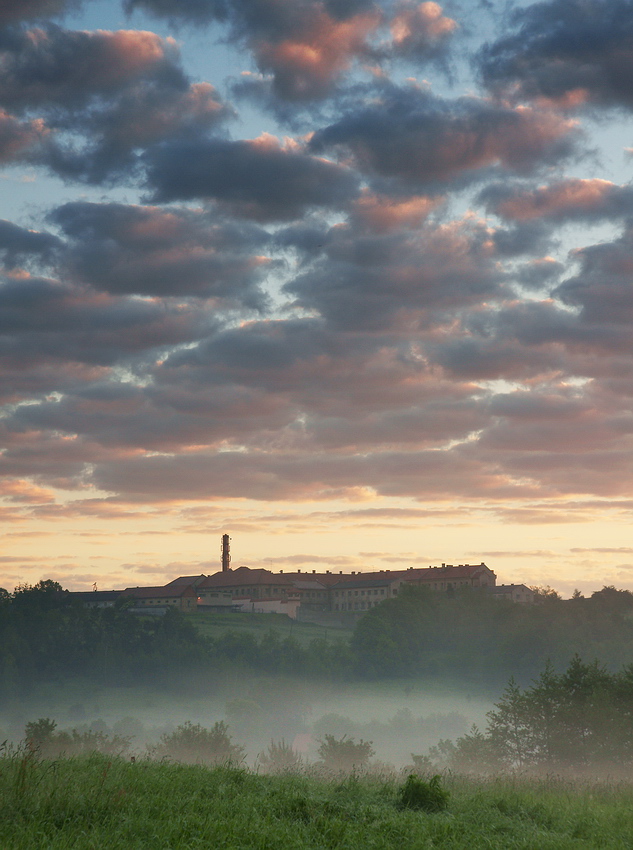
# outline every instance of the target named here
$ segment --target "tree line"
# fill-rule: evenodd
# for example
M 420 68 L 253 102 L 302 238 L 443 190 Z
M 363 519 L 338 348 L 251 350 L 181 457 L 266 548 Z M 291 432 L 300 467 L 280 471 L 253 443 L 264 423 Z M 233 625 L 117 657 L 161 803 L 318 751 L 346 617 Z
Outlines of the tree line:
M 45 680 L 59 683 L 71 677 L 89 677 L 97 682 L 118 685 L 180 681 L 194 673 L 220 674 L 237 668 L 267 674 L 333 679 L 368 678 L 433 678 L 446 676 L 499 687 L 513 674 L 522 684 L 538 673 L 549 659 L 556 671 L 562 669 L 576 653 L 584 659 L 597 659 L 614 670 L 633 660 L 633 593 L 606 587 L 586 599 L 579 594 L 565 601 L 549 590 L 539 592 L 537 604 L 525 605 L 494 599 L 483 592 L 436 593 L 420 587 L 403 587 L 399 596 L 381 603 L 358 620 L 350 641 L 315 640 L 303 647 L 293 636 L 283 636 L 271 629 L 260 637 L 236 628 L 212 638 L 203 636 L 194 626 L 194 619 L 171 609 L 163 616 L 139 616 L 126 610 L 133 603 L 123 600 L 108 608 L 86 607 L 54 581 L 45 580 L 33 585 L 21 585 L 11 593 L 0 588 L 0 701 L 23 697 L 34 683 Z
M 198 677 L 198 673 L 218 674 L 238 668 L 249 668 L 261 673 L 331 677 L 352 673 L 353 663 L 348 642 L 337 644 L 319 638 L 304 648 L 292 637 L 283 638 L 272 629 L 259 638 L 238 629 L 228 631 L 216 638 L 204 637 L 190 618 L 171 608 L 162 616 L 135 615 L 128 610 L 133 602 L 122 600 L 107 608 L 86 607 L 55 581 L 43 580 L 34 585 L 20 585 L 12 593 L 0 588 L 0 704 L 26 696 L 35 684 L 45 681 L 61 683 L 72 677 L 86 677 L 98 683 L 124 686 L 142 684 L 176 685 Z
M 359 673 L 371 677 L 437 676 L 449 671 L 463 680 L 475 682 L 485 680 L 499 687 L 513 674 L 523 683 L 539 673 L 549 660 L 556 669 L 562 669 L 576 653 L 584 659 L 598 659 L 614 670 L 633 660 L 633 592 L 606 587 L 586 598 L 577 591 L 571 599 L 564 600 L 551 589 L 537 589 L 535 604 L 520 604 L 494 598 L 485 592 L 469 589 L 452 593 L 439 593 L 413 586 L 403 588 L 399 595 L 374 608 L 358 621 L 352 637 L 351 646 Z

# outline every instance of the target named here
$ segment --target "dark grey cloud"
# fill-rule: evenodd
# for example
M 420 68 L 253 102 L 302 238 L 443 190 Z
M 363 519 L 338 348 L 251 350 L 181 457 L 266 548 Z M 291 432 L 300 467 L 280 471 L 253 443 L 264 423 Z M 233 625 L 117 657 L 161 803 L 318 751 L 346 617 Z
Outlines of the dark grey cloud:
M 216 200 L 236 215 L 263 220 L 280 220 L 297 218 L 313 207 L 339 207 L 349 202 L 358 192 L 358 177 L 349 169 L 295 149 L 282 147 L 274 137 L 265 136 L 252 140 L 233 141 L 217 139 L 178 140 L 152 148 L 145 157 L 152 203 L 164 203 L 176 200 L 209 199 Z
M 563 277 L 566 272 L 566 265 L 549 257 L 536 257 L 522 265 L 516 272 L 516 279 L 523 287 L 533 290 L 542 290 L 546 288 L 550 289 L 559 280 Z
M 69 279 L 115 294 L 131 294 L 169 297 L 200 296 L 228 305 L 264 309 L 267 300 L 259 286 L 267 272 L 276 264 L 263 253 L 271 239 L 266 232 L 254 224 L 231 221 L 212 211 L 178 208 L 73 202 L 56 209 L 50 216 L 68 238 L 69 245 L 61 260 L 61 266 Z
M 248 28 L 273 34 L 277 32 L 300 32 L 304 29 L 306 19 L 312 15 L 315 8 L 322 8 L 335 19 L 345 19 L 359 12 L 375 8 L 372 0 L 312 0 L 297 0 L 293 3 L 287 2 L 274 3 L 269 0 L 124 0 L 124 6 L 128 13 L 136 9 L 141 9 L 176 22 L 203 23 L 215 20 L 223 21 L 229 19 L 238 31 Z
M 596 341 L 603 343 L 605 334 L 610 335 L 613 346 L 620 347 L 627 335 L 626 350 L 631 351 L 633 346 L 628 330 L 633 319 L 633 287 L 631 281 L 631 273 L 633 269 L 633 233 L 628 229 L 621 238 L 613 242 L 594 245 L 576 251 L 575 256 L 581 267 L 579 272 L 561 284 L 553 293 L 565 304 L 579 309 L 579 322 L 584 328 L 596 330 Z
M 81 0 L 3 0 L 0 10 L 0 26 L 29 20 L 44 19 L 57 15 L 69 10 L 78 8 L 81 4 Z
M 283 427 L 291 416 L 288 411 L 289 403 L 279 399 L 274 404 L 259 391 L 236 387 L 214 386 L 211 391 L 187 392 L 186 388 L 154 389 L 111 380 L 73 388 L 58 400 L 43 399 L 37 404 L 28 405 L 15 411 L 6 424 L 16 433 L 39 431 L 77 436 L 81 439 L 108 449 L 143 449 L 153 451 L 181 451 L 183 446 L 192 444 L 209 445 L 230 439 L 250 441 L 261 430 L 272 432 Z
M 351 497 L 362 488 L 371 488 L 382 495 L 432 497 L 467 496 L 484 490 L 491 496 L 506 497 L 512 488 L 497 471 L 458 452 L 450 453 L 432 451 L 414 453 L 408 452 L 378 452 L 371 455 L 340 456 L 330 453 L 295 454 L 291 452 L 269 453 L 251 456 L 238 452 L 170 457 L 131 458 L 127 470 L 124 462 L 97 464 L 91 477 L 96 485 L 106 490 L 124 493 L 130 499 L 164 501 L 209 498 L 243 498 L 246 492 L 251 499 L 321 499 Z M 522 493 L 529 492 L 531 488 L 522 488 Z
M 484 84 L 496 91 L 509 92 L 520 98 L 548 98 L 574 107 L 587 102 L 601 106 L 633 107 L 633 91 L 629 83 L 633 72 L 633 3 L 629 0 L 554 0 L 533 4 L 516 10 L 512 20 L 515 32 L 485 46 L 477 59 Z
M 551 245 L 553 240 L 552 230 L 547 225 L 540 221 L 530 221 L 521 223 L 513 227 L 505 228 L 496 228 L 492 236 L 498 253 L 502 257 L 512 257 L 530 254 L 544 254 Z
M 4 264 L 9 268 L 27 262 L 33 257 L 45 263 L 50 262 L 63 245 L 62 241 L 53 234 L 26 229 L 6 220 L 0 220 L 0 253 L 3 257 Z
M 447 183 L 458 180 L 483 178 L 494 167 L 507 172 L 529 173 L 544 165 L 551 165 L 572 155 L 575 149 L 575 127 L 553 112 L 512 108 L 476 98 L 461 98 L 454 101 L 445 100 L 416 87 L 399 88 L 389 85 L 378 99 L 373 91 L 367 102 L 328 127 L 318 130 L 311 139 L 310 148 L 316 152 L 339 150 L 352 155 L 356 164 L 363 172 L 397 179 L 432 190 L 443 191 Z
M 130 170 L 136 163 L 136 152 L 158 141 L 182 134 L 200 133 L 225 121 L 234 112 L 222 102 L 214 88 L 209 83 L 191 83 L 181 67 L 178 50 L 173 40 L 161 38 L 153 33 L 137 31 L 95 32 L 72 31 L 50 24 L 39 30 L 8 29 L 0 32 L 0 59 L 3 69 L 0 85 L 0 104 L 7 110 L 0 114 L 0 155 L 4 146 L 10 154 L 24 156 L 23 148 L 27 149 L 33 162 L 43 163 L 66 178 L 101 183 L 115 172 Z M 30 123 L 18 123 L 19 116 L 29 116 Z M 3 146 L 3 135 L 9 139 Z
M 305 309 L 316 310 L 335 328 L 375 329 L 391 327 L 412 332 L 442 318 L 442 314 L 467 308 L 484 300 L 494 300 L 504 296 L 506 279 L 489 247 L 489 233 L 479 223 L 455 222 L 448 226 L 427 226 L 415 231 L 400 230 L 379 234 L 342 226 L 332 229 L 325 247 L 325 256 L 285 285 L 286 291 L 294 296 L 298 305 Z
M 47 131 L 42 121 L 21 121 L 0 108 L 0 163 L 25 162 L 44 138 Z
M 16 278 L 6 278 L 0 282 L 0 358 L 12 359 L 22 356 L 32 361 L 46 358 L 97 365 L 112 365 L 146 357 L 174 345 L 197 340 L 213 326 L 213 318 L 202 315 L 193 306 L 185 309 L 180 305 L 171 306 L 158 302 L 133 298 L 115 298 L 47 278 L 20 276 Z
M 166 86 L 177 87 L 184 91 L 189 83 L 179 64 L 176 43 L 149 32 L 133 31 L 72 31 L 49 23 L 45 27 L 32 30 L 14 28 L 0 31 L 0 50 L 3 72 L 0 82 L 0 103 L 15 113 L 43 106 L 60 106 L 67 110 L 77 107 L 82 108 L 95 97 L 111 97 L 125 90 L 136 81 L 152 78 Z
M 562 352 L 550 349 L 544 344 L 552 340 L 539 340 L 540 345 L 534 340 L 530 346 L 525 341 L 520 342 L 516 339 L 498 338 L 491 327 L 489 336 L 478 336 L 471 333 L 446 339 L 439 343 L 430 343 L 426 348 L 429 359 L 446 371 L 446 374 L 463 380 L 496 380 L 501 379 L 519 381 L 551 373 L 565 368 L 567 364 Z

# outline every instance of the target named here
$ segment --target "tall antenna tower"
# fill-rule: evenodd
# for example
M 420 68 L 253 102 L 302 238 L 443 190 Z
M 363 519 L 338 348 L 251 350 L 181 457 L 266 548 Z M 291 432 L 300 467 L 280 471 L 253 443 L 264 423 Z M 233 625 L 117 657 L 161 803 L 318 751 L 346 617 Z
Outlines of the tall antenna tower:
M 231 559 L 230 552 L 230 538 L 228 534 L 222 534 L 221 555 L 221 566 L 222 572 L 230 571 L 230 563 Z

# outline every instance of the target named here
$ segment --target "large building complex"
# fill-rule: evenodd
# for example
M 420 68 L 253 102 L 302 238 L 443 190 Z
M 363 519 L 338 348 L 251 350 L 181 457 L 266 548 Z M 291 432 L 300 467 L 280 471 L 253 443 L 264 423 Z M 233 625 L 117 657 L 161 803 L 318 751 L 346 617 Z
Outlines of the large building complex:
M 230 567 L 230 537 L 226 533 L 222 537 L 220 571 L 210 575 L 181 576 L 161 587 L 131 587 L 121 591 L 82 592 L 75 595 L 86 603 L 101 607 L 113 604 L 119 597 L 128 598 L 133 604 L 133 610 L 160 613 L 172 607 L 185 611 L 233 611 L 269 613 L 285 613 L 294 618 L 301 616 L 362 614 L 387 599 L 397 596 L 403 585 L 423 586 L 435 592 L 451 593 L 465 589 L 477 590 L 492 594 L 495 598 L 527 603 L 534 601 L 534 593 L 524 585 L 496 585 L 496 575 L 485 563 L 414 567 L 398 570 L 361 571 L 346 573 L 327 570 L 323 572 L 298 570 L 287 572 L 241 566 L 236 569 Z

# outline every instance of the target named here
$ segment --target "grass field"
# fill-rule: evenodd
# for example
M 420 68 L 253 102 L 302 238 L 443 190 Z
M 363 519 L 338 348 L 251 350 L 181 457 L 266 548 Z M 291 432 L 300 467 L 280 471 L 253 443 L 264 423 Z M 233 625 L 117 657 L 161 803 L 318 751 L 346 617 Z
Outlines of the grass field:
M 103 850 L 226 848 L 238 850 L 297 850 L 307 848 L 344 848 L 348 850 L 420 850 L 427 848 L 562 850 L 569 848 L 633 848 L 633 785 L 626 783 L 578 785 L 559 779 L 530 780 L 502 779 L 479 781 L 447 776 L 443 784 L 451 793 L 447 811 L 432 814 L 398 807 L 398 791 L 403 779 L 350 778 L 327 781 L 307 776 L 263 776 L 237 768 L 196 766 L 115 759 L 95 755 L 83 758 L 40 761 L 24 753 L 0 759 L 0 846 L 5 850 Z
M 260 639 L 271 629 L 278 633 L 281 638 L 292 637 L 302 646 L 307 646 L 313 639 L 324 639 L 328 641 L 349 640 L 352 634 L 352 629 L 320 625 L 296 621 L 284 614 L 196 613 L 186 617 L 203 635 L 216 638 L 229 630 L 247 632 Z

